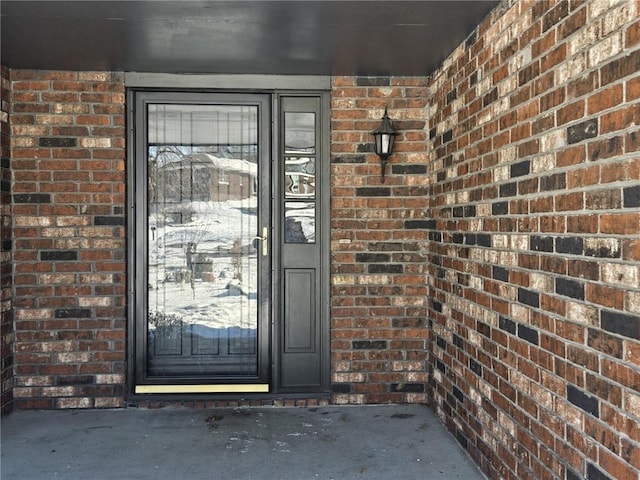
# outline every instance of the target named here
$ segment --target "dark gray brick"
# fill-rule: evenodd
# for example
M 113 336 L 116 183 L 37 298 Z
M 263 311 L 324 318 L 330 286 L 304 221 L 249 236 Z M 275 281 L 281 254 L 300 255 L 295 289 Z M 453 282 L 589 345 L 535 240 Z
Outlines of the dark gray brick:
M 609 332 L 627 337 L 636 340 L 640 340 L 640 317 L 636 315 L 623 314 L 616 311 L 602 310 L 601 313 L 601 328 Z
M 464 395 L 462 391 L 457 387 L 454 385 L 452 390 L 453 392 L 454 397 L 460 402 L 463 403 L 464 401 Z
M 77 146 L 77 139 L 70 137 L 40 137 L 39 140 L 39 146 L 47 148 L 64 148 L 62 147 L 71 148 Z
M 564 278 L 556 278 L 556 293 L 563 296 L 570 297 L 575 299 L 584 300 L 585 296 L 585 287 L 583 283 L 575 280 Z
M 107 226 L 111 225 L 115 226 L 124 225 L 124 216 L 96 216 L 94 220 L 94 225 L 99 226 Z
M 497 202 L 492 204 L 492 215 L 507 215 L 508 213 L 508 202 L 504 201 L 505 202 Z
M 539 298 L 539 293 L 535 292 L 522 288 L 518 288 L 518 300 L 519 302 L 533 307 L 538 308 L 540 303 Z
M 514 335 L 516 334 L 517 328 L 517 324 L 513 321 L 505 317 L 501 316 L 499 316 L 499 328 L 505 331 Z
M 387 349 L 387 341 L 377 340 L 378 341 L 364 340 L 357 340 L 352 342 L 353 349 L 360 350 L 382 350 Z
M 356 85 L 361 86 L 391 86 L 391 81 L 390 77 L 379 77 L 358 76 L 356 79 Z
M 390 262 L 390 254 L 378 253 L 356 253 L 356 262 L 361 263 L 384 262 Z
M 474 372 L 477 375 L 481 377 L 482 375 L 482 365 L 474 360 L 470 358 L 469 361 L 469 366 L 470 370 Z
M 553 252 L 554 244 L 554 237 L 539 236 L 535 235 L 530 237 L 530 249 L 534 251 L 549 252 Z
M 335 383 L 331 385 L 331 391 L 334 393 L 351 393 L 351 384 L 347 383 Z
M 40 251 L 40 259 L 44 261 L 52 261 L 77 260 L 78 256 L 78 252 L 74 250 L 54 250 L 50 251 Z
M 515 182 L 511 183 L 500 185 L 499 192 L 499 196 L 502 197 L 508 197 L 515 196 L 517 192 L 517 185 Z
M 376 197 L 391 196 L 391 189 L 382 187 L 363 187 L 361 188 L 356 188 L 356 196 L 365 197 Z
M 530 172 L 530 161 L 526 160 L 510 166 L 510 172 L 511 178 L 528 175 Z
M 406 174 L 423 174 L 427 173 L 427 165 L 414 164 L 406 165 L 401 165 L 394 164 L 392 167 L 392 172 L 399 175 Z
M 587 463 L 587 480 L 614 480 L 614 478 L 606 474 L 600 470 L 594 465 L 591 463 Z
M 585 411 L 591 414 L 596 417 L 599 417 L 599 400 L 595 397 L 589 395 L 580 390 L 572 385 L 567 385 L 567 397 L 568 401 Z
M 425 384 L 421 383 L 396 383 L 390 385 L 390 391 L 395 392 L 421 393 L 425 391 Z
M 37 204 L 51 203 L 51 195 L 42 193 L 30 193 L 28 194 L 15 194 L 13 197 L 14 203 L 39 203 Z
M 54 314 L 56 319 L 65 318 L 90 318 L 92 313 L 91 309 L 87 308 L 62 308 L 60 309 L 56 309 Z
M 331 160 L 332 163 L 341 164 L 348 164 L 352 163 L 355 164 L 359 164 L 366 163 L 366 155 L 334 155 Z
M 531 343 L 535 345 L 539 345 L 539 338 L 538 331 L 534 329 L 524 325 L 520 324 L 518 327 L 518 337 Z
M 505 282 L 509 282 L 509 272 L 506 268 L 497 266 L 493 266 L 492 269 L 492 275 L 493 279 Z
M 426 220 L 405 220 L 404 225 L 406 229 L 430 229 L 433 224 L 433 222 L 434 221 L 425 219 Z
M 557 237 L 556 240 L 556 253 L 562 253 L 578 255 L 582 255 L 584 252 L 584 242 L 582 238 L 578 237 Z
M 596 137 L 598 134 L 598 119 L 591 119 L 576 125 L 573 125 L 567 128 L 567 140 L 569 144 L 577 143 L 587 139 Z
M 629 187 L 623 189 L 623 205 L 625 208 L 640 207 L 640 185 L 638 186 Z
M 379 273 L 403 273 L 404 269 L 402 264 L 370 264 L 368 267 L 368 273 L 372 274 Z

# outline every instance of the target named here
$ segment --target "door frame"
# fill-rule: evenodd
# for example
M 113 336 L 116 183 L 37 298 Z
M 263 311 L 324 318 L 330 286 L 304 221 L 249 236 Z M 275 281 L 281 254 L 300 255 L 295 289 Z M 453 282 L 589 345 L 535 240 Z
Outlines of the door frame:
M 135 320 L 131 323 L 132 334 L 135 338 L 135 393 L 148 393 L 185 390 L 205 392 L 210 391 L 266 391 L 268 384 L 270 363 L 269 356 L 271 313 L 270 302 L 271 280 L 271 253 L 265 258 L 258 254 L 258 299 L 266 299 L 258 304 L 258 318 L 257 373 L 250 376 L 225 376 L 220 384 L 207 383 L 205 379 L 213 380 L 215 376 L 186 375 L 148 376 L 145 366 L 148 359 L 148 337 L 146 315 L 149 309 L 146 287 L 148 283 L 148 231 L 144 226 L 148 219 L 147 179 L 149 174 L 146 161 L 148 141 L 146 128 L 148 124 L 147 105 L 160 104 L 189 105 L 236 105 L 257 106 L 258 137 L 257 142 L 260 155 L 258 162 L 259 186 L 257 232 L 251 232 L 254 236 L 264 227 L 272 231 L 271 153 L 269 128 L 271 116 L 271 104 L 269 95 L 224 93 L 195 91 L 165 91 L 131 90 L 131 101 L 135 124 L 144 128 L 134 134 L 132 149 L 135 162 L 130 171 L 133 176 L 130 180 L 132 194 L 129 212 L 135 227 L 130 233 L 131 252 L 135 254 L 130 267 L 135 274 L 132 279 L 135 293 L 139 291 L 131 311 Z
M 167 396 L 172 399 L 180 399 L 202 394 L 218 394 L 228 398 L 245 397 L 249 395 L 267 398 L 274 395 L 280 397 L 290 394 L 330 394 L 330 389 L 329 262 L 330 231 L 329 224 L 330 163 L 329 158 L 329 93 L 330 77 L 218 75 L 198 75 L 142 74 L 125 74 L 125 85 L 127 89 L 128 151 L 127 157 L 128 278 L 127 296 L 128 304 L 128 398 Z M 271 130 L 270 172 L 261 175 L 261 182 L 266 175 L 272 176 L 269 211 L 274 215 L 279 215 L 279 196 L 282 189 L 281 183 L 280 110 L 280 100 L 282 96 L 318 96 L 321 100 L 321 120 L 319 142 L 322 150 L 318 167 L 319 183 L 319 199 L 317 220 L 320 246 L 323 257 L 320 282 L 321 308 L 317 313 L 320 317 L 322 345 L 321 385 L 308 392 L 291 392 L 279 388 L 279 350 L 280 346 L 279 319 L 282 314 L 281 274 L 279 245 L 281 240 L 280 223 L 278 218 L 270 219 L 270 270 L 271 298 L 266 328 L 270 337 L 270 350 L 266 352 L 267 384 L 253 389 L 251 384 L 221 385 L 218 389 L 214 383 L 203 388 L 199 385 L 188 384 L 156 390 L 152 388 L 136 390 L 141 364 L 136 356 L 139 347 L 136 343 L 136 317 L 141 313 L 136 301 L 136 273 L 146 261 L 146 242 L 135 237 L 140 219 L 135 207 L 136 195 L 135 190 L 140 181 L 139 176 L 141 172 L 136 164 L 136 119 L 135 98 L 138 92 L 154 92 L 169 93 L 190 92 L 239 95 L 266 94 L 271 98 L 270 122 Z

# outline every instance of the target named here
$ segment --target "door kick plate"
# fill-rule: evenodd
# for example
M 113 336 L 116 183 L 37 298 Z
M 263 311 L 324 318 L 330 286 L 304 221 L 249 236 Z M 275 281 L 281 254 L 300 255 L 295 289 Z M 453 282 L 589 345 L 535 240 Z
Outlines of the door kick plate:
M 214 385 L 208 384 L 203 385 L 135 385 L 135 394 L 170 394 L 177 393 L 181 394 L 196 393 L 269 393 L 269 384 L 218 384 Z

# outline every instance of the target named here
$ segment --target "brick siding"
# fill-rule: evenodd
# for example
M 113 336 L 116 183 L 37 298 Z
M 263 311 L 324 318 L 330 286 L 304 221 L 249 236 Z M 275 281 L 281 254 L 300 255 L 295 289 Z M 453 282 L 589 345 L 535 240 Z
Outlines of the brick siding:
M 439 416 L 490 478 L 519 479 L 637 479 L 640 466 L 640 174 L 638 120 L 640 116 L 640 3 L 629 1 L 557 2 L 503 2 L 432 76 L 429 85 L 430 214 L 432 223 L 429 262 L 431 339 L 430 360 L 430 396 Z
M 15 346 L 15 387 L 13 393 L 16 408 L 100 408 L 124 406 L 125 380 L 125 245 L 125 95 L 122 75 L 99 72 L 59 72 L 12 70 L 11 114 L 13 191 Z
M 335 77 L 332 86 L 331 145 L 331 327 L 332 385 L 334 403 L 375 403 L 398 402 L 426 403 L 426 325 L 427 291 L 426 284 L 428 188 L 426 138 L 426 78 Z M 385 107 L 400 135 L 396 140 L 395 154 L 389 158 L 385 183 L 381 181 L 380 160 L 373 151 L 373 136 L 369 133 L 379 126 Z
M 10 108 L 10 70 L 1 66 L 0 75 L 0 97 L 1 101 L 0 120 L 0 194 L 1 198 L 0 223 L 0 282 L 1 286 L 0 313 L 1 338 L 0 342 L 1 356 L 1 415 L 5 415 L 13 410 L 13 349 L 14 337 L 12 287 L 12 264 L 11 260 L 12 244 L 11 191 L 9 112 Z

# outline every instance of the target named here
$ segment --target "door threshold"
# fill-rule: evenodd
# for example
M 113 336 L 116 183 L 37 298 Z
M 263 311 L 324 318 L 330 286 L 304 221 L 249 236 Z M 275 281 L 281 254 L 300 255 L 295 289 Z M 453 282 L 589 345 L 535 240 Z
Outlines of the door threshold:
M 181 394 L 204 393 L 269 393 L 269 384 L 202 384 L 200 385 L 135 385 L 135 394 Z

